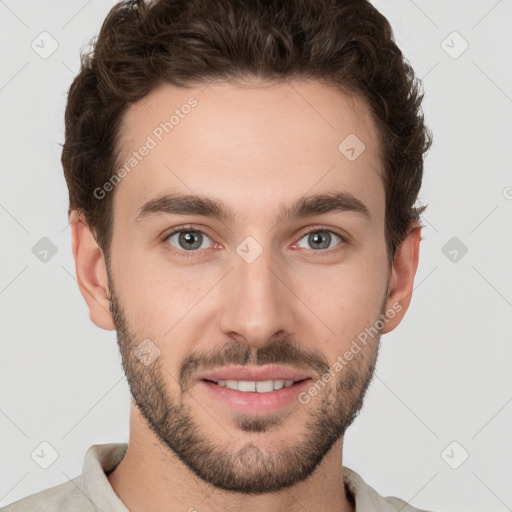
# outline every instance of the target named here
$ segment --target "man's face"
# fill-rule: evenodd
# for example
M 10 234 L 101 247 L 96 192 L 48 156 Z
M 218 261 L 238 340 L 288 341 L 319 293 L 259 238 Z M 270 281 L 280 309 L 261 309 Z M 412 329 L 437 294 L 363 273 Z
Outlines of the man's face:
M 113 314 L 125 371 L 135 403 L 159 440 L 170 448 L 197 476 L 220 488 L 253 493 L 266 493 L 290 486 L 307 478 L 341 437 L 360 409 L 375 366 L 380 332 L 359 345 L 349 362 L 343 356 L 360 333 L 373 328 L 385 312 L 389 274 L 384 233 L 385 198 L 377 134 L 365 105 L 355 97 L 349 98 L 315 82 L 292 82 L 278 86 L 256 87 L 214 84 L 184 90 L 167 84 L 128 109 L 121 134 L 123 163 L 145 143 L 151 148 L 115 188 L 113 237 L 109 274 Z M 224 204 L 234 215 L 223 219 L 200 213 L 142 208 L 145 203 L 169 194 L 202 197 Z M 233 367 L 277 370 L 255 381 L 300 381 L 266 393 L 237 391 L 217 384 Z M 344 208 L 317 208 L 308 215 L 278 216 L 286 206 L 315 195 L 345 194 Z M 338 360 L 344 364 L 313 393 L 308 392 Z M 157 128 L 179 109 L 170 133 Z M 280 379 L 283 367 L 296 371 L 296 377 Z M 192 96 L 197 102 L 193 108 L 182 108 Z M 365 150 L 354 160 L 361 148 L 354 135 L 365 145 Z M 221 376 L 204 375 L 218 369 Z M 366 206 L 366 213 L 353 206 Z

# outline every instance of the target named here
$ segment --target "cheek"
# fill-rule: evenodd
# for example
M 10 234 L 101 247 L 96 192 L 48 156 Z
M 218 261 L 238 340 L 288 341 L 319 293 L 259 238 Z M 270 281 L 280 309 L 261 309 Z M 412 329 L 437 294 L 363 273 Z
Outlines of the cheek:
M 327 337 L 323 337 L 327 344 L 323 349 L 335 358 L 333 350 L 337 353 L 344 351 L 354 338 L 366 328 L 375 324 L 378 319 L 385 296 L 387 281 L 387 273 L 384 261 L 377 262 L 372 258 L 358 257 L 358 264 L 349 264 L 336 267 L 312 269 L 303 275 L 307 276 L 297 281 L 297 295 L 303 299 L 314 314 L 310 317 L 318 324 L 318 328 L 327 333 Z
M 152 260 L 143 257 L 140 262 L 133 258 L 124 262 L 125 272 L 116 287 L 116 291 L 120 297 L 127 316 L 135 331 L 140 334 L 163 343 L 167 341 L 194 317 L 201 308 L 197 307 L 205 297 L 210 289 L 218 282 L 221 275 L 213 269 L 205 267 L 201 270 L 192 267 L 174 268 L 168 263 Z
M 118 254 L 130 254 L 121 258 L 117 258 L 113 271 L 115 292 L 119 299 L 127 319 L 134 332 L 151 338 L 156 334 L 153 329 L 158 318 L 162 322 L 163 311 L 169 312 L 169 302 L 171 295 L 165 291 L 165 284 L 161 277 L 161 272 L 145 258 L 133 251 L 130 253 L 119 251 Z

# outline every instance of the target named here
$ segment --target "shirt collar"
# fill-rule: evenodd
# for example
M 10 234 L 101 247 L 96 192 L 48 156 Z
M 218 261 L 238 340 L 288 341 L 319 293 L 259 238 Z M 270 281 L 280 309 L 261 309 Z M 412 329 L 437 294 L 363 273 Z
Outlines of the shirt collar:
M 102 512 L 130 512 L 114 491 L 107 478 L 106 474 L 112 471 L 119 463 L 123 458 L 128 447 L 126 443 L 93 444 L 87 451 L 84 460 L 82 472 L 84 489 L 86 493 L 98 510 Z

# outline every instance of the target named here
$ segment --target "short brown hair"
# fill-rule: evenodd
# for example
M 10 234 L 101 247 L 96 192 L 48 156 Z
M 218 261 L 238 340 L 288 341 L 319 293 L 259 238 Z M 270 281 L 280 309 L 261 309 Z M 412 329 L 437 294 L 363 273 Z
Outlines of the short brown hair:
M 271 83 L 294 78 L 315 79 L 342 92 L 361 95 L 369 108 L 380 134 L 386 204 L 385 231 L 389 261 L 425 207 L 414 207 L 421 186 L 424 154 L 431 145 L 431 136 L 423 121 L 421 84 L 394 41 L 392 29 L 387 19 L 366 0 L 128 0 L 117 3 L 108 14 L 92 49 L 81 54 L 81 68 L 69 90 L 65 115 L 65 139 L 61 160 L 69 192 L 69 209 L 81 212 L 93 232 L 108 261 L 112 236 L 112 192 L 99 200 L 92 192 L 112 177 L 118 165 L 118 138 L 123 115 L 129 105 L 143 98 L 163 82 L 183 87 L 208 83 L 215 79 L 234 81 L 255 78 Z

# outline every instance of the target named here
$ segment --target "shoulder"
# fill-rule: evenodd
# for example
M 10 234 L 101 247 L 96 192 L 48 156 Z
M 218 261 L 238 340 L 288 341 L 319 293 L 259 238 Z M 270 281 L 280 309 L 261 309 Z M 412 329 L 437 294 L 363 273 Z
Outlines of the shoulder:
M 81 475 L 69 481 L 64 483 L 41 491 L 25 497 L 0 509 L 1 512 L 69 512 L 73 511 L 88 512 L 96 512 L 96 508 L 84 492 L 83 480 Z
M 356 506 L 356 512 L 434 512 L 416 508 L 400 498 L 391 496 L 383 497 L 373 488 L 365 482 L 359 474 L 350 468 L 343 466 L 343 472 L 345 484 L 354 498 Z

